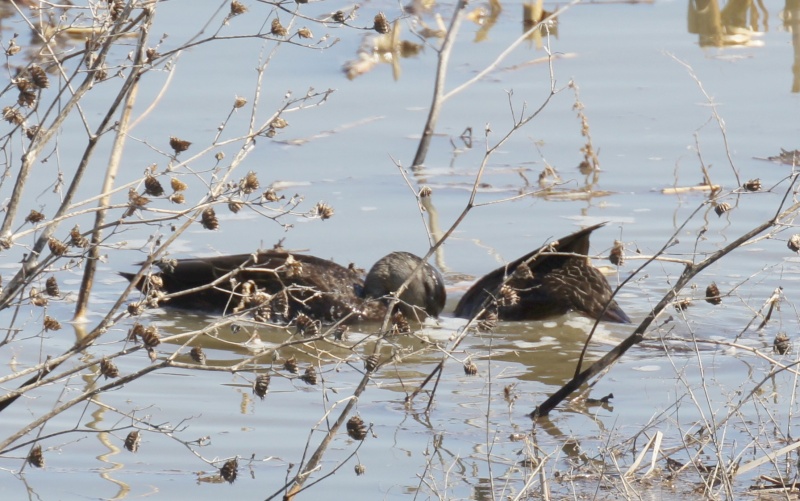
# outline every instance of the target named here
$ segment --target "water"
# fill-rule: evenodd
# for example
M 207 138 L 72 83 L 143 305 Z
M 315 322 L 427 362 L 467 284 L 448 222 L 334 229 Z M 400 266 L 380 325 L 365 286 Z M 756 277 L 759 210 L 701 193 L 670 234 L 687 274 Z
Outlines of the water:
M 797 145 L 798 94 L 791 92 L 796 48 L 776 9 L 763 13 L 751 45 L 701 48 L 697 35 L 688 33 L 685 2 L 658 1 L 643 4 L 593 3 L 573 5 L 560 19 L 557 34 L 548 40 L 557 92 L 541 113 L 490 157 L 477 202 L 435 260 L 448 279 L 450 312 L 472 278 L 585 224 L 610 222 L 593 236 L 592 253 L 606 257 L 614 239 L 625 241 L 628 260 L 611 282 L 621 281 L 676 233 L 679 241 L 666 254 L 679 260 L 712 253 L 776 213 L 792 167 L 762 160 Z M 276 244 L 365 268 L 392 249 L 425 254 L 430 241 L 413 192 L 430 185 L 439 225 L 446 230 L 462 213 L 485 150 L 511 129 L 514 114 L 539 107 L 551 90 L 547 63 L 524 64 L 547 56 L 544 49 L 526 43 L 501 63 L 499 69 L 446 103 L 424 169 L 400 175 L 411 163 L 426 115 L 435 71 L 435 40 L 416 57 L 400 60 L 401 76 L 396 82 L 387 63 L 349 81 L 341 68 L 374 33 L 296 22 L 340 41 L 325 51 L 283 45 L 266 70 L 256 122 L 266 121 L 287 95 L 336 89 L 323 105 L 284 115 L 290 125 L 273 139 L 262 137 L 231 179 L 255 170 L 264 188 L 275 182 L 281 195 L 302 195 L 301 214 L 322 200 L 336 209 L 326 222 L 292 215 L 277 224 L 246 210 L 234 215 L 219 207 L 220 230 L 211 232 L 195 224 L 169 251 L 175 257 L 249 252 Z M 279 345 L 290 331 L 225 326 L 188 344 L 203 344 L 210 367 L 242 364 L 238 373 L 175 367 L 159 370 L 57 416 L 40 431 L 47 467 L 7 475 L 0 488 L 5 500 L 33 494 L 43 499 L 224 496 L 250 499 L 271 497 L 316 447 L 359 383 L 374 326 L 357 327 L 343 347 L 320 342 L 248 361 L 257 347 Z M 793 337 L 797 321 L 793 297 L 798 260 L 786 247 L 789 230 L 738 250 L 700 274 L 682 294 L 695 302 L 681 314 L 670 307 L 646 342 L 630 350 L 587 394 L 595 399 L 613 393 L 612 406 L 563 404 L 537 428 L 535 439 L 554 494 L 593 493 L 598 484 L 593 467 L 617 444 L 621 472 L 634 461 L 627 442 L 649 422 L 648 435 L 664 432 L 664 448 L 680 447 L 705 419 L 720 418 L 743 398 L 746 404 L 718 437 L 722 460 L 746 462 L 783 447 L 794 434 L 794 378 L 786 371 L 772 377 L 768 356 L 789 364 L 797 352 L 781 357 L 771 353 L 772 338 L 781 330 Z M 422 393 L 408 406 L 403 402 L 441 358 L 433 343 L 445 344 L 463 323 L 447 318 L 414 337 L 396 339 L 381 348 L 382 358 L 403 357 L 378 371 L 353 410 L 372 428 L 361 448 L 340 429 L 310 482 L 307 497 L 488 499 L 519 494 L 531 469 L 519 463 L 534 447 L 509 437 L 531 432 L 530 411 L 571 377 L 590 324 L 573 315 L 546 322 L 501 324 L 493 335 L 469 335 L 445 366 L 429 415 L 425 413 L 430 393 Z M 176 61 L 174 75 L 154 110 L 131 132 L 118 184 L 137 180 L 151 163 L 166 168 L 169 135 L 191 140 L 194 146 L 178 158 L 185 160 L 208 146 L 238 95 L 250 102 L 234 114 L 223 138 L 244 132 L 257 85 L 255 68 L 273 44 L 252 38 L 221 40 L 184 51 Z M 22 329 L 18 340 L 0 348 L 9 369 L 18 370 L 69 349 L 74 341 L 68 325 L 80 279 L 80 270 L 57 274 L 66 300 L 51 301 L 46 312 L 66 325 L 61 331 L 41 333 L 42 309 L 24 307 L 13 321 L 11 309 L 2 313 L 4 325 Z M 109 237 L 108 259 L 101 263 L 89 317 L 92 328 L 126 284 L 116 273 L 145 258 L 151 234 L 170 235 L 168 224 L 128 228 Z M 507 3 L 484 42 L 474 42 L 479 26 L 465 22 L 448 71 L 448 89 L 474 76 L 521 33 L 519 3 Z M 3 412 L 6 435 L 91 386 L 109 382 L 83 371 L 23 397 Z M 60 198 L 48 190 L 58 167 L 70 176 L 86 136 L 77 119 L 59 141 L 59 155 L 41 164 L 23 206 L 51 215 Z M 640 322 L 680 275 L 681 264 L 659 261 L 624 287 L 619 302 L 635 322 Z M 159 3 L 152 39 L 168 33 L 158 51 L 164 54 L 191 38 L 217 6 Z M 706 197 L 703 193 L 663 195 L 661 189 L 701 182 L 701 161 L 725 193 L 748 179 L 760 178 L 765 192 L 724 198 L 735 208 L 718 218 L 709 203 L 684 229 L 677 229 Z M 594 197 L 579 194 L 587 179 L 577 171 L 584 142 L 569 81 L 575 82 L 601 167 Z M 217 318 L 157 309 L 143 317 L 165 336 L 200 331 Z M 588 363 L 599 358 L 633 330 L 631 326 L 603 325 L 588 350 Z M 131 320 L 115 325 L 82 360 L 87 362 L 121 351 Z M 252 32 L 270 17 L 267 4 L 255 4 L 221 31 L 222 35 Z M 490 203 L 534 190 L 546 161 L 563 179 L 558 196 L 529 196 L 502 203 Z M 744 328 L 777 286 L 784 286 L 785 300 L 763 332 Z M 699 476 L 691 471 L 673 483 L 639 488 L 647 496 L 676 497 L 693 489 Z M 87 120 L 96 124 L 119 83 L 101 82 L 86 107 Z M 138 113 L 156 98 L 169 75 L 153 71 L 142 83 Z M 368 27 L 380 9 L 392 20 L 400 15 L 395 4 L 363 4 L 353 25 Z M 308 385 L 281 368 L 285 359 L 295 356 L 302 371 L 311 364 L 319 371 L 319 385 Z M 108 143 L 104 144 L 80 197 L 93 197 L 104 174 Z M 239 456 L 239 477 L 233 485 L 211 483 L 224 459 Z M 115 360 L 123 376 L 149 366 L 149 357 L 143 350 Z M 263 401 L 250 392 L 254 373 L 274 368 L 270 391 Z M 198 202 L 206 193 L 202 181 L 181 168 L 188 202 Z M 3 255 L 2 276 L 9 280 L 31 236 Z M 183 337 L 157 347 L 160 361 L 179 349 L 178 363 L 191 364 Z M 134 420 L 144 432 L 139 453 L 126 452 L 121 445 Z M 0 457 L 0 467 L 18 472 L 28 451 L 28 445 Z M 658 339 L 667 335 L 704 340 L 738 340 L 743 349 Z M 300 6 L 304 15 L 319 16 L 346 6 L 322 1 Z M 728 296 L 716 307 L 701 300 L 711 280 Z M 16 15 L 4 19 L 2 39 L 27 31 Z M 216 164 L 211 153 L 189 164 L 196 171 L 212 170 Z M 733 481 L 739 494 L 755 480 L 752 472 Z M 470 358 L 478 367 L 478 376 L 465 376 L 461 363 Z M 700 459 L 708 465 L 720 461 L 709 445 Z M 468 126 L 474 131 L 471 149 L 458 138 Z M 723 133 L 703 90 L 710 96 L 725 127 Z M 220 146 L 229 162 L 239 146 Z M 403 40 L 420 41 L 410 34 L 409 21 L 403 25 Z M 452 4 L 433 8 L 448 19 Z M 364 464 L 367 474 L 355 477 L 354 464 Z M 8 179 L 2 186 L 4 199 L 11 193 Z M 127 189 L 113 199 L 125 205 Z M 513 405 L 502 394 L 510 385 Z M 757 473 L 779 474 L 767 465 Z M 247 343 L 255 332 L 263 344 Z M 178 208 L 162 200 L 154 207 Z M 614 488 L 599 495 L 617 498 Z

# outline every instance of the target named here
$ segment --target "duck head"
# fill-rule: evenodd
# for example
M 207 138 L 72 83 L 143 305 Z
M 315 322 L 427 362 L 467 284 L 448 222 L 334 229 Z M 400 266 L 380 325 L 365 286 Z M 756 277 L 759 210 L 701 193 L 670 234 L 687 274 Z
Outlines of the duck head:
M 361 294 L 365 299 L 382 298 L 389 300 L 408 278 L 413 276 L 407 287 L 400 295 L 397 307 L 408 319 L 419 318 L 426 316 L 438 317 L 445 305 L 446 295 L 443 279 L 439 271 L 416 255 L 406 252 L 392 252 L 379 260 L 374 264 L 366 276 Z

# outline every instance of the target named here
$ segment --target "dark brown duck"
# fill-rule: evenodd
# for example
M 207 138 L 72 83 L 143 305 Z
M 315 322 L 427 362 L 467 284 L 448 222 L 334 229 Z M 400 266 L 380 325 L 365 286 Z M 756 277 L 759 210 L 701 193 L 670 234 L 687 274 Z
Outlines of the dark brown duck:
M 334 262 L 307 255 L 290 253 L 278 249 L 251 254 L 175 260 L 158 266 L 162 269 L 154 277 L 136 284 L 138 289 L 151 294 L 177 294 L 163 303 L 167 306 L 213 312 L 235 312 L 247 308 L 259 308 L 262 319 L 275 322 L 288 322 L 302 313 L 313 319 L 332 324 L 346 317 L 349 321 L 382 319 L 386 311 L 386 301 L 367 301 L 376 298 L 386 298 L 400 287 L 423 260 L 408 252 L 394 252 L 380 259 L 363 280 L 360 272 L 353 267 L 344 267 Z M 439 271 L 425 262 L 401 297 L 398 307 L 409 318 L 438 316 L 445 304 L 445 292 L 443 280 Z M 122 273 L 129 280 L 133 280 L 134 274 Z
M 490 299 L 501 296 L 500 289 L 507 277 L 505 284 L 518 298 L 516 303 L 497 306 L 498 320 L 538 320 L 565 314 L 571 310 L 595 319 L 612 322 L 630 323 L 630 319 L 612 298 L 613 292 L 607 280 L 599 270 L 592 266 L 587 256 L 589 250 L 590 236 L 593 231 L 606 223 L 601 223 L 584 229 L 562 238 L 555 242 L 525 255 L 514 261 L 489 273 L 476 282 L 459 301 L 455 311 L 457 317 L 472 318 L 485 307 L 493 308 Z
M 386 301 L 374 301 L 370 299 L 390 297 L 423 261 L 408 252 L 394 252 L 377 261 L 364 279 L 356 269 L 312 256 L 272 250 L 231 256 L 176 260 L 164 265 L 154 278 L 137 283 L 137 288 L 149 294 L 176 294 L 163 305 L 213 312 L 238 312 L 245 308 L 257 308 L 261 319 L 278 323 L 287 323 L 302 313 L 315 320 L 332 323 L 347 317 L 349 321 L 382 319 L 386 312 Z M 460 300 L 455 311 L 456 317 L 471 318 L 483 308 L 496 309 L 499 320 L 538 320 L 575 311 L 593 318 L 612 322 L 629 323 L 630 319 L 612 298 L 613 291 L 602 273 L 591 265 L 587 256 L 591 233 L 603 223 L 582 230 L 562 238 L 489 273 L 476 282 Z M 398 308 L 409 318 L 437 317 L 443 309 L 446 296 L 442 276 L 433 266 L 425 262 L 401 296 Z M 518 298 L 516 302 L 493 307 L 491 298 L 499 297 L 506 276 L 505 286 Z M 130 281 L 134 274 L 122 273 Z

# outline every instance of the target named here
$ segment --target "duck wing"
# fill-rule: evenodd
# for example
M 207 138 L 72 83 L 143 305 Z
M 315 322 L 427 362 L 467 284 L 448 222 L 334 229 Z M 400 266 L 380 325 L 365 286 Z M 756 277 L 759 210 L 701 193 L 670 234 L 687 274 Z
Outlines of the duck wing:
M 290 319 L 302 312 L 315 319 L 326 321 L 334 321 L 348 314 L 362 304 L 355 294 L 355 288 L 363 286 L 357 272 L 333 262 L 312 256 L 271 250 L 256 253 L 204 258 L 181 259 L 168 266 L 163 264 L 158 274 L 163 282 L 162 290 L 169 294 L 182 292 L 205 286 L 229 274 L 239 284 L 252 281 L 259 290 L 271 295 L 284 294 L 285 307 Z M 232 279 L 223 279 L 213 287 L 170 298 L 169 306 L 189 309 L 213 311 L 229 311 L 239 303 L 239 296 L 234 294 Z M 121 273 L 130 280 L 133 274 Z M 142 282 L 135 284 L 141 290 Z
M 498 308 L 498 317 L 502 320 L 535 320 L 563 314 L 573 310 L 601 320 L 626 323 L 631 321 L 613 300 L 606 311 L 601 315 L 613 292 L 602 273 L 591 265 L 584 256 L 588 253 L 591 233 L 606 223 L 599 223 L 576 232 L 531 252 L 489 273 L 476 282 L 461 299 L 456 307 L 455 316 L 463 318 L 471 318 L 481 310 L 490 297 L 497 297 L 503 283 L 516 292 L 518 299 L 517 304 L 507 304 Z M 556 255 L 552 253 L 568 253 L 580 256 Z

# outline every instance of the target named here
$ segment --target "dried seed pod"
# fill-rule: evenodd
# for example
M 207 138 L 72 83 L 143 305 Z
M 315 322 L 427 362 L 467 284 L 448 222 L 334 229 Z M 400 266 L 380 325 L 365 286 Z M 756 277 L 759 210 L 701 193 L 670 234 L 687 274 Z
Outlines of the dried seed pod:
M 146 60 L 147 63 L 151 63 L 159 57 L 160 57 L 160 55 L 157 51 L 157 49 L 150 47 L 152 48 L 147 48 L 145 52 Z
M 160 306 L 161 302 L 165 295 L 164 292 L 153 289 L 149 289 L 145 298 L 145 304 L 147 308 L 155 308 Z
M 707 286 L 705 293 L 706 297 L 705 298 L 706 302 L 715 305 L 719 305 L 722 301 L 718 287 L 715 282 L 713 282 Z
M 378 354 L 372 354 L 365 359 L 365 367 L 368 372 L 374 371 L 379 365 L 380 359 Z
M 295 259 L 292 255 L 288 255 L 284 262 L 284 266 L 286 267 L 286 272 L 288 276 L 295 276 L 303 274 L 303 267 L 302 262 Z
M 44 330 L 47 331 L 56 331 L 61 329 L 61 324 L 57 320 L 52 317 L 45 315 L 43 322 Z
M 223 466 L 220 470 L 220 475 L 222 479 L 230 483 L 232 483 L 236 480 L 238 471 L 238 460 L 235 458 L 225 462 Z
M 141 439 L 141 433 L 137 430 L 132 430 L 127 436 L 125 440 L 124 445 L 125 449 L 131 452 L 135 453 L 138 451 Z
M 516 290 L 509 286 L 504 284 L 500 288 L 498 296 L 496 299 L 497 305 L 501 307 L 506 306 L 511 306 L 515 305 L 519 302 L 519 298 L 518 294 Z
M 145 193 L 152 196 L 164 196 L 164 190 L 159 180 L 155 177 L 149 174 L 145 178 L 144 184 L 145 188 Z
M 163 287 L 163 281 L 162 277 L 158 274 L 151 274 L 146 277 L 147 285 L 148 289 L 155 290 L 161 290 Z
M 140 315 L 143 311 L 142 303 L 138 302 L 132 302 L 128 304 L 127 309 L 128 314 L 132 316 L 136 316 Z
M 286 29 L 280 22 L 278 18 L 274 18 L 271 23 L 271 34 L 277 37 L 284 37 L 289 33 Z
M 20 52 L 21 48 L 20 46 L 16 44 L 16 42 L 14 38 L 12 38 L 9 43 L 9 45 L 5 52 L 6 52 L 6 55 L 11 56 L 15 55 Z
M 285 291 L 274 295 L 270 301 L 269 306 L 271 317 L 275 322 L 282 323 L 287 321 L 289 313 L 288 304 L 288 299 Z
M 158 332 L 157 327 L 153 325 L 146 327 L 140 335 L 142 341 L 146 347 L 151 348 L 158 346 L 161 342 Z
M 410 326 L 404 315 L 401 311 L 397 311 L 392 315 L 391 322 L 391 327 L 392 333 L 397 334 L 406 334 L 411 332 Z
M 479 331 L 484 333 L 488 333 L 492 332 L 495 328 L 497 324 L 498 320 L 498 315 L 497 311 L 493 310 L 485 310 L 479 317 L 477 326 Z
M 529 280 L 534 278 L 533 272 L 531 270 L 528 264 L 524 263 L 524 262 L 517 266 L 512 275 L 515 279 L 520 280 Z
M 198 345 L 193 347 L 190 351 L 190 355 L 193 361 L 204 366 L 206 362 L 206 356 L 201 346 Z
M 170 201 L 171 202 L 177 204 L 182 204 L 185 202 L 185 198 L 183 194 L 181 193 L 174 193 L 168 197 Z
M 112 20 L 116 21 L 124 13 L 125 5 L 123 0 L 109 0 L 108 3 L 109 14 Z
M 62 242 L 54 237 L 50 237 L 48 241 L 48 246 L 50 250 L 54 255 L 58 256 L 62 256 L 66 253 L 68 249 L 67 245 Z
M 743 184 L 743 188 L 747 191 L 760 191 L 762 187 L 760 180 L 761 179 L 755 178 L 757 179 L 752 179 L 747 181 Z
M 420 189 L 419 193 L 419 197 L 421 198 L 430 197 L 432 194 L 432 190 L 429 186 L 425 185 Z
M 366 471 L 366 466 L 360 463 L 355 465 L 354 470 L 357 476 L 365 475 Z
M 135 189 L 131 188 L 128 193 L 129 203 L 132 209 L 140 208 L 144 206 L 150 202 L 150 199 L 139 194 Z
M 241 108 L 247 104 L 247 100 L 244 98 L 239 96 L 235 96 L 234 105 L 232 106 L 236 109 L 237 109 Z
M 174 272 L 175 268 L 178 264 L 178 259 L 172 259 L 163 257 L 158 259 L 158 260 L 154 262 L 161 270 L 164 270 L 170 273 Z
M 215 230 L 219 228 L 219 222 L 213 207 L 208 207 L 202 212 L 201 221 L 202 226 L 206 229 L 211 230 Z
M 35 87 L 31 81 L 24 73 L 19 74 L 24 76 L 19 76 L 15 79 L 13 81 L 19 91 L 31 91 Z
M 10 106 L 3 107 L 3 116 L 4 120 L 14 125 L 20 125 L 24 124 L 25 120 L 24 115 L 17 109 Z
M 333 334 L 334 340 L 338 341 L 342 341 L 346 339 L 347 334 L 349 331 L 349 326 L 344 325 L 340 324 L 334 329 Z
M 34 306 L 42 307 L 48 305 L 48 300 L 34 287 L 32 287 L 29 292 L 29 298 L 31 302 Z
M 691 307 L 691 302 L 692 302 L 690 298 L 684 298 L 675 302 L 675 309 L 678 311 L 682 311 L 686 310 L 690 305 Z
M 385 15 L 380 11 L 374 18 L 374 22 L 373 29 L 380 34 L 385 34 L 389 33 L 390 29 L 390 25 Z
M 75 247 L 85 248 L 89 246 L 89 240 L 81 234 L 79 226 L 77 224 L 70 230 L 70 244 Z
M 262 291 L 256 289 L 246 298 L 246 302 L 245 306 L 248 308 L 256 308 L 265 307 L 269 308 L 269 303 L 272 297 L 268 294 Z
M 313 34 L 312 33 L 308 28 L 304 27 L 298 30 L 297 33 L 300 38 L 308 39 L 313 38 Z
M 312 212 L 317 216 L 324 220 L 328 219 L 334 215 L 334 209 L 328 205 L 320 201 L 314 208 Z
M 45 215 L 35 210 L 31 210 L 28 216 L 26 216 L 25 221 L 26 223 L 30 223 L 35 224 L 45 219 Z
M 18 96 L 17 103 L 21 106 L 32 108 L 35 104 L 37 99 L 37 95 L 36 91 L 30 90 L 21 90 Z
M 788 242 L 788 248 L 795 252 L 796 252 L 800 251 L 800 234 L 795 234 L 790 237 L 790 238 Z
M 32 447 L 29 453 L 27 458 L 27 462 L 33 466 L 38 468 L 42 468 L 45 464 L 45 460 L 43 456 L 41 444 L 37 444 Z
M 362 419 L 358 416 L 353 416 L 347 421 L 346 425 L 347 433 L 352 439 L 361 441 L 365 439 L 367 435 L 367 429 Z
M 33 140 L 39 132 L 41 129 L 40 125 L 34 125 L 25 129 L 25 132 L 26 136 L 29 140 Z
M 301 377 L 304 382 L 309 385 L 317 385 L 317 375 L 314 366 L 309 365 L 306 369 L 304 373 Z
M 111 378 L 117 378 L 119 375 L 119 371 L 116 365 L 107 358 L 105 356 L 100 363 L 100 372 L 106 379 Z
M 268 392 L 268 387 L 270 383 L 271 378 L 268 373 L 258 375 L 253 385 L 253 393 L 259 397 L 263 400 Z
M 262 197 L 268 202 L 276 202 L 284 198 L 284 196 L 278 197 L 277 193 L 271 188 L 270 188 L 262 194 Z
M 171 178 L 170 180 L 170 184 L 173 191 L 177 193 L 183 191 L 187 189 L 187 185 L 182 181 L 179 179 L 175 178 Z
M 174 136 L 170 136 L 169 141 L 170 146 L 174 151 L 176 155 L 184 151 L 188 150 L 192 143 L 188 141 L 180 139 Z
M 338 23 L 344 23 L 347 19 L 343 11 L 339 10 L 334 13 L 332 17 L 333 21 L 337 22 Z
M 288 123 L 284 118 L 280 117 L 276 117 L 270 124 L 270 128 L 271 127 L 275 129 L 282 129 L 288 127 Z
M 269 323 L 270 319 L 272 315 L 272 311 L 271 307 L 267 304 L 259 307 L 253 308 L 252 313 L 253 319 L 257 322 L 265 323 Z
M 296 326 L 296 333 L 305 336 L 314 336 L 319 334 L 321 325 L 320 321 L 315 321 L 306 315 L 301 313 L 295 318 Z
M 240 181 L 239 186 L 241 192 L 245 194 L 249 194 L 254 192 L 259 188 L 260 184 L 256 174 L 252 171 L 249 171 L 245 177 Z
M 60 291 L 57 280 L 55 276 L 50 276 L 45 283 L 45 291 L 49 296 L 53 297 L 57 297 L 60 295 Z
M 616 266 L 622 266 L 624 262 L 624 254 L 623 256 L 624 247 L 622 242 L 618 240 L 615 240 L 609 255 L 609 261 Z
M 232 0 L 230 7 L 230 15 L 231 17 L 243 14 L 247 12 L 247 8 L 241 3 L 236 0 Z
M 720 216 L 727 212 L 731 210 L 731 208 L 730 204 L 724 202 L 716 205 L 714 209 L 717 215 Z
M 235 214 L 239 212 L 243 206 L 243 203 L 239 201 L 234 201 L 232 200 L 228 202 L 228 208 L 231 212 Z
M 776 336 L 773 343 L 773 350 L 780 355 L 784 355 L 790 350 L 791 346 L 790 340 L 786 334 L 780 331 Z
M 143 336 L 145 332 L 145 328 L 142 324 L 138 323 L 134 323 L 128 333 L 127 339 L 131 341 L 136 342 L 138 337 L 139 338 Z
M 467 360 L 463 365 L 464 373 L 469 376 L 477 375 L 478 371 L 478 368 L 476 364 L 471 360 Z
M 151 362 L 155 362 L 157 360 L 158 356 L 156 350 L 151 347 L 146 347 L 146 349 L 148 356 L 151 361 Z
M 285 370 L 291 373 L 296 374 L 298 373 L 298 368 L 296 358 L 293 356 L 288 359 L 285 360 L 283 365 Z
M 46 73 L 42 68 L 37 65 L 33 65 L 28 68 L 28 72 L 30 76 L 30 79 L 33 84 L 40 89 L 44 89 L 49 88 L 49 81 L 48 77 Z

